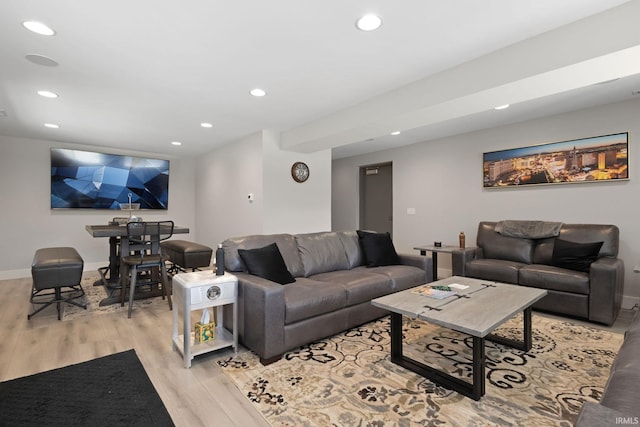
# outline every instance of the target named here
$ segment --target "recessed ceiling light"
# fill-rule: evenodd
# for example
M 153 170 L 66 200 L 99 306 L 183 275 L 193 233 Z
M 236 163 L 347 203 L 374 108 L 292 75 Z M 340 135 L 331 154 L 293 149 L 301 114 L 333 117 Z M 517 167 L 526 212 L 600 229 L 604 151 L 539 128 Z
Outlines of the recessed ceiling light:
M 510 107 L 510 104 L 503 104 L 505 105 L 501 105 L 493 108 L 496 110 L 501 110 L 506 109 Z
M 25 57 L 27 60 L 35 64 L 45 66 L 54 67 L 60 65 L 56 61 L 52 59 L 42 55 L 36 54 L 27 54 Z
M 356 21 L 356 26 L 359 30 L 366 31 L 372 31 L 377 29 L 382 25 L 382 20 L 379 16 L 372 14 L 368 14 L 363 16 Z
M 210 128 L 214 126 L 210 123 L 204 122 L 200 124 L 202 126 L 200 127 L 206 128 Z
M 262 97 L 266 95 L 266 93 L 263 89 L 257 88 L 250 90 L 251 95 L 252 95 L 255 97 Z
M 40 95 L 47 98 L 57 98 L 58 96 L 59 95 L 50 91 L 44 90 L 43 90 L 36 92 Z
M 27 29 L 35 33 L 48 36 L 55 35 L 55 31 L 46 25 L 40 22 L 34 21 L 25 21 L 22 25 Z
M 48 128 L 57 129 L 60 127 L 59 125 L 51 123 L 45 123 L 44 126 Z
M 175 146 L 179 146 L 183 144 L 182 143 L 178 141 L 172 141 L 171 144 Z
M 402 132 L 398 131 L 393 131 L 395 132 L 390 132 L 392 133 L 390 134 L 395 136 L 400 134 Z

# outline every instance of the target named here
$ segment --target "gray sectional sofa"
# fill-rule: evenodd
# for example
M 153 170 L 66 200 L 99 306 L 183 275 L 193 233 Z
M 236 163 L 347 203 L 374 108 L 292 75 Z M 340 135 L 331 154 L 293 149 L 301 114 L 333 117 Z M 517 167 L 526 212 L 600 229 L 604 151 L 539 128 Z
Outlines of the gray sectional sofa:
M 578 427 L 597 427 L 611 425 L 638 425 L 640 421 L 640 389 L 638 385 L 640 381 L 640 333 L 640 315 L 637 311 L 626 333 L 624 341 L 617 355 L 611 368 L 610 375 L 603 394 L 598 404 L 590 402 L 585 403 L 575 424 Z
M 620 310 L 624 283 L 624 265 L 622 260 L 617 258 L 619 243 L 619 229 L 614 225 L 584 224 L 567 224 L 538 221 L 507 221 L 493 222 L 485 221 L 478 224 L 477 247 L 455 250 L 452 255 L 452 274 L 546 289 L 549 294 L 533 305 L 536 309 L 585 319 L 609 325 L 613 324 Z
M 294 235 L 290 234 L 256 235 L 228 239 L 223 242 L 225 268 L 237 275 L 239 284 L 238 307 L 238 326 L 241 343 L 259 355 L 261 362 L 267 364 L 277 360 L 287 351 L 384 316 L 389 312 L 373 306 L 370 301 L 375 298 L 426 283 L 431 276 L 431 258 L 414 255 L 398 255 L 398 264 L 373 267 L 364 266 L 365 258 L 356 231 L 341 232 L 324 232 Z M 273 249 L 275 243 L 288 272 L 295 281 L 279 275 L 278 280 L 283 284 L 249 273 L 249 267 L 255 269 L 255 257 L 247 266 L 247 249 L 252 256 L 269 248 Z M 277 262 L 262 267 L 268 270 Z

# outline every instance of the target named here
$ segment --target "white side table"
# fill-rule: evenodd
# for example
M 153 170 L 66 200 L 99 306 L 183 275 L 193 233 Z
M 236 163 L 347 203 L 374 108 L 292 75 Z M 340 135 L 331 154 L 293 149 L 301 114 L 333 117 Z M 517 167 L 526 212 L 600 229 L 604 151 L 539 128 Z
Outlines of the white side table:
M 173 350 L 181 353 L 183 357 L 185 368 L 190 368 L 193 357 L 197 355 L 229 347 L 233 348 L 237 353 L 238 343 L 237 310 L 237 277 L 228 273 L 217 277 L 214 272 L 209 270 L 178 274 L 173 277 L 173 296 L 174 300 L 173 315 Z M 194 343 L 194 325 L 191 319 L 191 313 L 196 310 L 200 310 L 211 307 L 215 307 L 216 317 L 216 336 L 213 340 L 202 343 Z M 233 305 L 233 318 L 232 333 L 225 328 L 223 322 L 223 306 L 229 304 Z M 180 331 L 180 323 L 182 323 L 182 328 Z

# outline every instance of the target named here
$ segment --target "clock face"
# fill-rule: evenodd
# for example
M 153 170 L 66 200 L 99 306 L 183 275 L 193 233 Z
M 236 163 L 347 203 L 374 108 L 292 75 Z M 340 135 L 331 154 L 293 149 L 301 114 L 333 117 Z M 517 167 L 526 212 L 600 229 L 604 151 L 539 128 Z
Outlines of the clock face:
M 306 181 L 309 177 L 309 167 L 305 163 L 301 162 L 295 162 L 292 166 L 291 170 L 292 178 L 297 182 L 301 183 Z
M 218 298 L 221 294 L 221 289 L 217 286 L 211 286 L 207 291 L 207 298 L 211 300 L 214 300 Z

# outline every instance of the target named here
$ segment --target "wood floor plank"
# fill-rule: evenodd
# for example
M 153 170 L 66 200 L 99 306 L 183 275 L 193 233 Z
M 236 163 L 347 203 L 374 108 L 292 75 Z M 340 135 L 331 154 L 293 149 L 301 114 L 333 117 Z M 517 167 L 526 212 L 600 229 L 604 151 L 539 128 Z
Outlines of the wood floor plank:
M 51 305 L 28 321 L 26 316 L 33 310 L 29 300 L 32 279 L 0 280 L 0 299 L 2 306 L 0 321 L 3 326 L 0 330 L 0 382 L 101 357 L 130 349 L 134 349 L 177 426 L 218 426 L 225 427 L 270 426 L 234 385 L 229 382 L 215 363 L 218 353 L 199 356 L 194 360 L 191 369 L 185 369 L 180 354 L 173 350 L 171 335 L 172 315 L 167 302 L 150 306 L 135 302 L 131 320 L 127 318 L 126 311 L 111 313 L 65 321 L 58 321 L 56 307 Z M 219 354 L 228 354 L 223 350 Z

